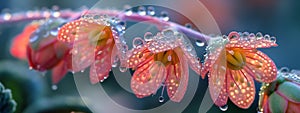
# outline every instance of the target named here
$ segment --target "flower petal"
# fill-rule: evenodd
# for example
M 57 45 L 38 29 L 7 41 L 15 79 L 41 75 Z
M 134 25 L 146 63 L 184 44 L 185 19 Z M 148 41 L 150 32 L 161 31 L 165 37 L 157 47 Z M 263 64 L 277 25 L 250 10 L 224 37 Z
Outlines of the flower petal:
M 274 42 L 276 41 L 271 41 L 270 39 L 262 38 L 264 37 L 258 38 L 253 35 L 251 38 L 251 35 L 250 35 L 246 37 L 241 37 L 239 33 L 235 32 L 231 32 L 228 36 L 230 39 L 229 43 L 226 46 L 226 48 L 238 48 L 249 49 L 264 48 L 268 48 L 277 46 L 278 45 Z
M 134 48 L 133 50 L 129 52 L 129 57 L 126 63 L 127 63 L 126 65 L 130 68 L 135 68 L 144 62 L 145 64 L 145 60 L 150 60 L 149 58 L 153 56 L 153 54 L 148 50 L 147 46 L 145 46 L 138 48 Z
M 275 80 L 277 75 L 277 69 L 275 63 L 265 54 L 260 51 L 256 51 L 252 52 L 246 52 L 246 66 L 244 67 L 245 71 L 255 78 L 256 80 L 260 82 L 264 82 L 269 83 Z
M 60 62 L 60 63 L 55 66 L 52 70 L 52 82 L 53 84 L 57 84 L 67 73 L 68 72 L 68 68 L 65 62 L 63 61 Z
M 277 92 L 283 96 L 290 101 L 297 103 L 300 103 L 300 95 L 299 97 L 300 91 L 300 86 L 294 83 L 286 81 L 286 82 L 283 83 L 278 86 Z
M 300 111 L 300 103 L 296 103 L 290 102 L 289 101 L 288 106 L 286 113 L 296 113 Z
M 269 98 L 269 107 L 271 112 L 274 113 L 285 113 L 287 109 L 288 101 L 286 100 L 275 92 L 276 93 L 272 93 Z
M 112 53 L 115 53 L 116 49 L 113 49 L 113 45 L 111 45 L 111 46 L 104 49 L 97 50 L 102 52 L 96 52 L 95 55 L 95 61 L 92 65 L 90 69 L 90 80 L 92 84 L 98 83 L 99 81 L 103 81 L 105 79 L 109 76 L 109 73 L 112 67 Z
M 227 104 L 227 98 L 228 98 L 227 94 L 226 87 L 223 86 L 227 84 L 225 82 L 226 78 L 226 53 L 224 48 L 219 54 L 218 58 L 216 58 L 216 60 L 211 66 L 210 71 L 208 75 L 209 83 L 209 89 L 211 97 L 214 103 L 218 106 L 222 106 L 226 104 Z
M 179 60 L 180 61 L 173 65 L 169 65 L 166 67 L 167 71 L 167 78 L 166 83 L 168 95 L 172 101 L 176 102 L 180 102 L 184 96 L 185 93 L 188 85 L 188 81 L 189 75 L 188 65 L 186 60 L 182 52 L 177 49 L 175 49 L 175 51 L 178 56 Z
M 77 72 L 83 70 L 89 66 L 94 62 L 95 56 L 94 51 L 96 47 L 86 45 L 88 44 L 88 42 L 86 39 L 85 41 L 81 41 L 74 44 L 72 51 L 72 71 Z
M 241 108 L 245 109 L 249 108 L 252 103 L 253 103 L 255 96 L 255 88 L 254 81 L 248 73 L 246 73 L 242 70 L 230 70 L 229 75 L 227 75 L 227 88 L 229 96 L 229 97 L 234 104 Z
M 155 94 L 159 87 L 161 87 L 162 82 L 165 80 L 166 76 L 166 70 L 164 66 L 161 62 L 154 62 L 153 57 L 151 57 L 149 61 L 141 62 L 144 64 L 139 66 L 135 72 L 131 80 L 131 87 L 134 93 L 138 98 L 142 98 L 146 96 L 148 96 L 152 94 Z
M 33 23 L 28 25 L 24 28 L 24 29 L 22 33 L 16 36 L 12 41 L 11 48 L 10 47 L 10 52 L 13 56 L 18 58 L 21 59 L 26 59 L 26 48 L 29 42 L 30 35 L 38 28 L 39 24 L 37 23 Z
M 201 72 L 201 76 L 204 80 L 206 74 L 208 73 L 215 63 L 219 57 L 219 55 L 223 54 L 225 55 L 224 51 L 225 53 L 225 51 L 224 47 L 220 47 L 215 50 L 216 51 L 212 51 L 206 55 L 209 55 L 207 56 L 206 57 L 205 62 L 202 68 Z M 222 56 L 224 59 L 225 61 L 226 57 L 222 55 Z M 224 61 L 223 61 L 221 62 L 226 62 Z

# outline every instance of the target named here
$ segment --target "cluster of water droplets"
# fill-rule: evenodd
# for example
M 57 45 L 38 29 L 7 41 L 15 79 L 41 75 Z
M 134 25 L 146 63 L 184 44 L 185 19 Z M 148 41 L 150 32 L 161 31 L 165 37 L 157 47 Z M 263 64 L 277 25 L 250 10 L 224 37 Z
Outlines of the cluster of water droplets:
M 285 67 L 281 68 L 278 72 L 278 76 L 276 77 L 282 77 L 289 80 L 299 83 L 300 83 L 300 75 L 299 71 L 295 70 L 290 71 L 289 68 Z
M 154 16 L 164 21 L 169 21 L 170 19 L 168 12 L 164 11 L 161 11 L 158 15 L 154 7 L 152 6 L 144 7 L 146 6 L 141 6 L 137 7 L 137 11 L 135 13 L 133 10 L 133 8 L 127 5 L 124 8 L 124 13 L 128 16 L 133 15 L 131 14 L 136 13 L 139 15 L 144 16 Z
M 49 9 L 49 8 L 44 7 L 39 10 L 29 10 L 24 13 L 23 12 L 21 13 L 11 13 L 11 10 L 10 9 L 6 9 L 2 10 L 0 16 L 0 20 L 8 21 L 12 20 L 16 20 L 22 18 L 57 18 L 61 17 L 61 12 L 59 7 L 55 5 L 53 6 L 51 6 L 53 7 Z
M 269 42 L 274 42 L 274 43 L 276 42 L 276 38 L 272 36 L 272 37 L 269 35 L 268 34 L 264 35 L 260 32 L 256 33 L 257 34 L 246 32 L 241 33 L 243 32 L 239 32 L 240 38 L 240 40 L 253 41 L 262 40 L 271 41 Z

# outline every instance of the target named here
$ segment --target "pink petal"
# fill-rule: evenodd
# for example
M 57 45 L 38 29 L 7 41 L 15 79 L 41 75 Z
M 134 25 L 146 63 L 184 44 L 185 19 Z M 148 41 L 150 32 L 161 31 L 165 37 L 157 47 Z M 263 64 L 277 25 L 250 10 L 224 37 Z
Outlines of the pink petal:
M 298 113 L 300 110 L 300 103 L 296 103 L 290 102 L 289 101 L 288 106 L 286 113 Z
M 155 94 L 158 89 L 161 85 L 164 80 L 165 80 L 166 76 L 166 71 L 164 65 L 160 62 L 154 62 L 153 57 L 150 57 L 151 60 L 146 62 L 142 65 L 140 65 L 134 73 L 134 74 L 131 80 L 131 87 L 134 93 L 138 98 L 142 98 L 146 96 L 148 96 L 152 94 Z
M 263 39 L 258 39 L 255 37 L 248 37 L 247 39 L 243 39 L 237 32 L 232 32 L 227 36 L 230 38 L 230 42 L 226 45 L 226 48 L 238 48 L 249 49 L 264 48 L 268 48 L 277 46 L 277 44 L 276 43 L 269 40 L 270 39 L 261 38 Z M 236 38 L 232 38 L 233 35 Z
M 204 80 L 206 73 L 207 75 L 208 71 L 210 71 L 212 67 L 215 63 L 216 61 L 219 57 L 219 55 L 226 54 L 224 53 L 225 51 L 224 47 L 221 47 L 219 48 L 214 51 L 210 51 L 210 53 L 208 53 L 208 55 L 205 60 L 205 62 L 202 68 L 201 72 L 201 76 Z M 227 57 L 222 56 L 223 57 L 224 57 L 225 60 L 226 58 Z
M 182 53 L 182 52 L 177 49 L 175 49 L 175 51 L 179 58 L 179 62 L 177 64 L 173 65 L 169 65 L 166 67 L 167 71 L 167 78 L 166 83 L 168 95 L 172 101 L 176 102 L 180 102 L 184 96 L 185 93 L 188 85 L 188 80 L 189 76 L 188 67 L 187 61 Z
M 271 82 L 275 80 L 277 75 L 277 69 L 275 63 L 265 54 L 259 51 L 255 51 L 257 52 L 246 52 L 246 65 L 244 68 L 247 73 L 251 75 L 250 76 L 254 77 L 257 81 L 270 83 Z
M 147 46 L 144 46 L 140 48 L 135 48 L 131 51 L 129 53 L 129 57 L 126 63 L 126 65 L 130 68 L 135 68 L 141 64 L 143 63 L 141 62 L 145 63 L 146 59 L 147 61 L 152 60 L 148 58 L 153 56 L 153 54 L 148 50 Z
M 234 104 L 241 108 L 246 109 L 250 107 L 254 100 L 255 96 L 255 87 L 254 82 L 250 75 L 242 70 L 230 70 L 229 74 L 227 76 L 227 88 L 229 97 Z
M 61 61 L 60 63 L 55 66 L 52 70 L 52 83 L 55 84 L 56 84 L 67 74 L 68 70 L 67 65 L 66 66 L 64 61 Z
M 86 41 L 81 41 L 74 44 L 72 51 L 72 69 L 75 73 L 76 72 L 83 70 L 89 66 L 94 62 L 95 56 L 96 55 L 94 51 L 96 47 L 91 46 L 87 45 L 89 44 L 88 40 L 84 40 Z
M 92 84 L 99 83 L 97 82 L 102 81 L 108 77 L 112 66 L 112 57 L 111 57 L 113 50 L 112 50 L 113 48 L 111 47 L 109 47 L 103 50 L 104 51 L 98 50 L 102 52 L 98 52 L 101 54 L 97 54 L 95 57 L 95 61 L 92 65 L 90 69 L 90 80 Z M 116 50 L 115 48 L 114 51 Z
M 208 76 L 209 82 L 209 89 L 211 97 L 214 103 L 218 106 L 222 106 L 227 104 L 227 98 L 228 100 L 226 85 L 226 64 L 226 53 L 224 48 L 219 54 L 218 59 L 217 57 L 213 65 L 211 65 L 210 71 Z

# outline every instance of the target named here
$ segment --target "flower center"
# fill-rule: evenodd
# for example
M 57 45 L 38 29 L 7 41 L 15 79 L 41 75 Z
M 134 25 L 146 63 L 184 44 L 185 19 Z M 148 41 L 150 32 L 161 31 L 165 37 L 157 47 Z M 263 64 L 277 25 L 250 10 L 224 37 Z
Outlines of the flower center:
M 154 55 L 154 59 L 155 61 L 159 61 L 165 65 L 166 66 L 171 64 L 172 65 L 177 64 L 179 61 L 179 59 L 175 51 L 173 50 L 169 50 L 167 51 L 161 52 Z
M 91 44 L 95 44 L 95 45 L 99 46 L 107 44 L 107 40 L 108 42 L 111 38 L 112 41 L 112 36 L 113 38 L 111 28 L 108 26 L 100 26 L 98 29 L 90 31 L 89 35 L 88 36 L 89 40 Z
M 245 53 L 241 50 L 243 49 L 237 48 L 233 49 L 227 49 L 226 53 L 227 67 L 228 67 L 233 70 L 239 70 L 243 68 L 244 65 L 245 67 L 246 61 Z

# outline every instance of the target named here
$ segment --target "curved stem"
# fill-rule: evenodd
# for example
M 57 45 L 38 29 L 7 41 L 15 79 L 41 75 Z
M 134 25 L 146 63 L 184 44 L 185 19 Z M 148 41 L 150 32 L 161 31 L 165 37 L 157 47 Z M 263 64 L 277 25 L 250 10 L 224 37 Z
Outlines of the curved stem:
M 80 17 L 82 13 L 104 15 L 119 17 L 118 18 L 124 21 L 128 21 L 145 22 L 156 25 L 159 27 L 169 26 L 174 28 L 180 31 L 194 39 L 199 40 L 203 42 L 205 42 L 209 40 L 209 36 L 206 35 L 192 29 L 190 29 L 186 27 L 173 22 L 167 21 L 162 20 L 156 17 L 145 15 L 141 15 L 134 13 L 133 13 L 129 15 L 121 11 L 111 10 L 97 10 L 89 11 L 85 10 L 76 12 L 69 10 L 63 10 L 59 12 L 58 13 L 57 11 L 55 16 L 63 18 L 74 19 Z M 29 13 L 24 13 L 4 14 L 0 15 L 0 25 L 3 24 L 9 24 L 18 22 L 27 21 L 37 20 L 49 18 L 51 15 L 53 18 L 53 12 L 50 12 L 37 11 Z

